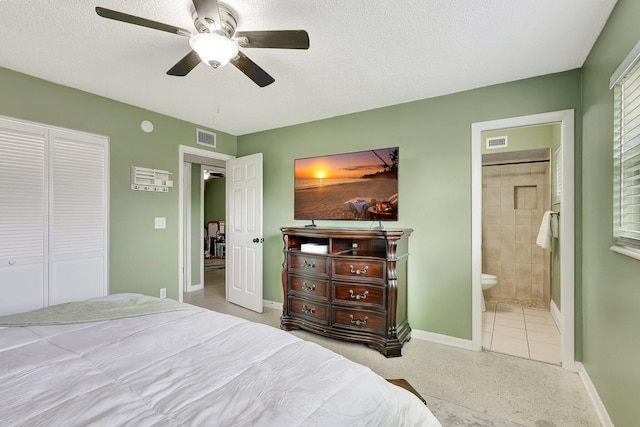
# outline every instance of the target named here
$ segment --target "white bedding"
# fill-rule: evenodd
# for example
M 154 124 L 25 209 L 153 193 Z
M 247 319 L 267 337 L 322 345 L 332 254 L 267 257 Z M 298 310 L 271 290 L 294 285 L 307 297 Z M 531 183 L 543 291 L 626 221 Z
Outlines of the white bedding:
M 365 367 L 321 347 L 274 328 L 216 312 L 195 307 L 191 309 L 88 323 L 0 328 L 0 426 L 7 426 L 222 426 L 399 426 L 403 425 L 436 426 L 440 424 L 422 402 L 410 392 L 389 383 Z

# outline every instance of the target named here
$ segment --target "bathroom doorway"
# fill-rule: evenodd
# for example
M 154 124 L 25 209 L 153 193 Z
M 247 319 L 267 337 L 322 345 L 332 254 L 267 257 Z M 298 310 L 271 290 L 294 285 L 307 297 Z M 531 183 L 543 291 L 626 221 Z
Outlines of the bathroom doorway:
M 574 352 L 574 251 L 573 152 L 574 110 L 562 111 L 472 124 L 472 250 L 473 294 L 472 301 L 473 349 L 482 350 L 484 337 L 486 347 L 486 330 L 483 334 L 482 289 L 482 273 L 494 274 L 503 286 L 497 285 L 486 291 L 489 297 L 488 311 L 494 315 L 484 315 L 485 321 L 501 332 L 516 334 L 512 324 L 504 324 L 504 319 L 511 319 L 526 327 L 528 317 L 541 325 L 533 327 L 544 331 L 557 321 L 560 334 L 560 354 L 557 358 L 565 369 L 575 371 Z M 493 190 L 489 193 L 483 185 L 483 169 L 482 146 L 487 144 L 486 137 L 497 139 L 491 143 L 503 144 L 499 137 L 510 135 L 508 131 L 524 128 L 530 131 L 536 128 L 549 130 L 555 127 L 557 135 L 556 141 L 543 147 L 512 147 L 516 152 L 526 150 L 522 153 L 507 155 L 505 149 L 499 157 L 498 151 L 485 150 L 487 164 L 520 163 L 507 165 L 506 181 L 513 180 L 509 191 Z M 533 253 L 530 238 L 539 230 L 541 223 L 531 219 L 532 212 L 541 213 L 555 207 L 562 211 L 559 222 L 562 244 L 554 252 L 559 267 L 551 271 L 553 259 L 550 252 Z M 498 227 L 483 227 L 483 210 L 490 196 L 494 205 L 500 200 L 512 204 L 507 221 L 513 220 L 513 224 L 498 232 Z M 496 255 L 496 243 L 486 239 L 488 234 L 504 233 L 514 235 L 513 251 L 508 245 L 504 248 L 507 255 L 506 268 L 502 269 L 501 261 L 491 261 L 483 255 L 484 246 L 488 244 Z M 555 304 L 552 294 L 552 275 L 557 274 L 558 295 L 555 299 L 560 305 L 557 309 L 556 320 L 551 319 L 549 310 Z M 517 356 L 530 357 L 539 352 L 543 345 L 535 345 Z M 506 337 L 499 340 L 495 351 L 503 350 L 506 344 L 514 344 Z M 528 277 L 516 283 L 516 255 L 519 262 L 519 278 Z M 524 334 L 545 340 L 535 329 Z M 548 201 L 542 201 L 537 194 L 543 197 L 546 183 L 549 196 Z M 529 173 L 517 178 L 512 174 L 518 169 Z M 549 270 L 546 276 L 544 257 L 548 257 Z M 516 213 L 518 217 L 520 234 L 516 234 Z M 485 177 L 497 174 L 486 169 Z M 496 215 L 498 209 L 494 206 L 489 215 Z M 536 314 L 546 314 L 538 319 L 530 318 Z M 523 234 L 526 224 L 530 234 Z M 539 188 L 532 182 L 538 178 Z M 552 183 L 553 176 L 557 176 L 557 183 Z M 550 286 L 545 288 L 545 279 Z M 558 164 L 557 170 L 551 167 Z M 519 243 L 520 251 L 515 250 Z M 565 156 L 557 155 L 563 151 Z
M 486 307 L 482 315 L 483 349 L 559 365 L 561 361 L 560 330 L 551 314 L 553 286 L 559 287 L 559 280 L 554 283 L 551 272 L 559 269 L 559 256 L 554 260 L 551 255 L 557 253 L 559 239 L 551 236 L 549 227 L 554 215 L 559 215 L 560 203 L 555 205 L 556 211 L 552 211 L 552 192 L 557 180 L 552 178 L 552 152 L 559 148 L 560 124 L 548 124 L 482 132 L 482 167 L 482 289 Z M 536 244 L 538 235 L 545 237 L 544 248 Z

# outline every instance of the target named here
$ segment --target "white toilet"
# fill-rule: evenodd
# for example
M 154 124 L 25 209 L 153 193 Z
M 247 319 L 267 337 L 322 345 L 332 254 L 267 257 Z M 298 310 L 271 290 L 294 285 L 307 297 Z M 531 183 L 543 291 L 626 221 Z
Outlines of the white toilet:
M 497 276 L 483 273 L 481 282 L 483 291 L 491 288 L 496 285 L 497 285 L 498 281 Z M 483 293 L 482 304 L 482 312 L 486 311 L 486 307 L 484 298 L 484 294 Z

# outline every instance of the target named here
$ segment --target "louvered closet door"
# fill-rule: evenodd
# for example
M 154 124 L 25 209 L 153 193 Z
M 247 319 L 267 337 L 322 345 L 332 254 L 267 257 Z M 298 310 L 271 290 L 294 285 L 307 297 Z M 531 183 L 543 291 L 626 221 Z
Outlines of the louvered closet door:
M 47 286 L 45 270 L 46 260 L 46 232 L 47 228 L 46 209 L 45 177 L 47 173 L 45 133 L 45 128 L 0 119 L 0 315 L 9 314 L 40 308 L 47 304 Z
M 106 255 L 107 251 L 107 145 L 106 138 L 57 130 L 50 130 L 50 164 L 49 275 L 49 305 L 107 295 Z

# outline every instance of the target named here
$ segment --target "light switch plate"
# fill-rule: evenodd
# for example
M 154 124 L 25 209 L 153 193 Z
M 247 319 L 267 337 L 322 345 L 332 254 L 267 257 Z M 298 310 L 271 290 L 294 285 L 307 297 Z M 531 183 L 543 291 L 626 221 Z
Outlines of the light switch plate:
M 155 217 L 154 226 L 155 224 L 155 229 L 166 229 L 166 217 Z

